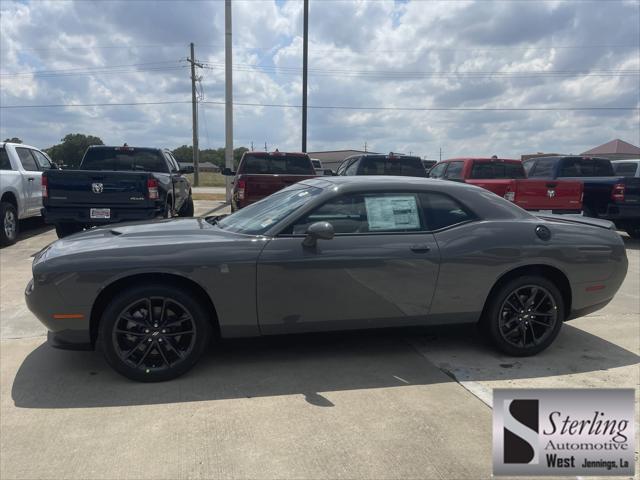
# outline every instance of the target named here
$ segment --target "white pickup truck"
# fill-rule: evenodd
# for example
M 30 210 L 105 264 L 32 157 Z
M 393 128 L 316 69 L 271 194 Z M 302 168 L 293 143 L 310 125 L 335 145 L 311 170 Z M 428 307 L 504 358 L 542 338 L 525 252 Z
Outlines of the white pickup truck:
M 19 220 L 41 214 L 42 202 L 41 175 L 44 170 L 55 168 L 54 164 L 46 154 L 37 148 L 26 145 L 6 142 L 0 144 L 0 219 L 1 223 L 0 234 L 0 245 L 5 246 L 15 243 L 19 230 Z

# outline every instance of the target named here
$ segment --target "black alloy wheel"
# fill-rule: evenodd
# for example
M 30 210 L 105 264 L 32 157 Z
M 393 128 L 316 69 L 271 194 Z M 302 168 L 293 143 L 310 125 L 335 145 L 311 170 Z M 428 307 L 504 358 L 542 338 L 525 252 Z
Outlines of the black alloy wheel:
M 557 336 L 564 320 L 564 305 L 562 295 L 556 286 L 544 277 L 528 276 L 514 279 L 508 282 L 500 288 L 496 296 L 491 301 L 491 305 L 487 312 L 488 327 L 491 340 L 501 351 L 514 356 L 526 356 L 535 354 L 547 348 Z
M 129 378 L 140 381 L 161 381 L 174 378 L 184 373 L 194 365 L 203 353 L 211 336 L 211 327 L 206 313 L 200 303 L 183 290 L 172 287 L 159 285 L 133 289 L 119 296 L 105 311 L 101 325 L 101 339 L 107 361 L 119 372 Z

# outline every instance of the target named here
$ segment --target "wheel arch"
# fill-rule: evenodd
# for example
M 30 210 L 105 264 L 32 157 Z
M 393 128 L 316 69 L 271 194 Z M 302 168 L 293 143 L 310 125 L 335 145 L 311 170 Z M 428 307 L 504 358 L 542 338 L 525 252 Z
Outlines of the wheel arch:
M 214 335 L 217 339 L 220 335 L 218 317 L 215 307 L 210 297 L 203 287 L 193 280 L 177 274 L 160 272 L 158 273 L 150 273 L 146 272 L 132 275 L 117 279 L 102 289 L 96 299 L 91 310 L 90 323 L 90 332 L 91 344 L 95 346 L 98 335 L 100 319 L 110 300 L 115 295 L 130 286 L 153 283 L 180 287 L 195 295 L 200 302 L 204 305 L 209 315 L 209 320 L 213 328 Z
M 562 294 L 564 306 L 564 317 L 566 320 L 570 316 L 572 300 L 572 292 L 570 283 L 564 272 L 556 267 L 543 264 L 533 264 L 518 267 L 504 273 L 497 279 L 486 298 L 480 319 L 484 318 L 491 300 L 499 288 L 507 282 L 515 278 L 526 275 L 538 275 L 547 279 L 555 284 Z
M 0 202 L 9 203 L 13 205 L 16 209 L 17 210 L 19 210 L 18 201 L 17 202 L 17 197 L 13 191 L 6 191 L 2 196 L 0 200 Z

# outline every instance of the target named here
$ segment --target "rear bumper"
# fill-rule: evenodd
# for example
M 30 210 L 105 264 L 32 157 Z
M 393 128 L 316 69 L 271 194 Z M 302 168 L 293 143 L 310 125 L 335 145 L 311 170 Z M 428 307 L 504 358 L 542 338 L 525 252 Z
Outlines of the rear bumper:
M 598 216 L 615 222 L 623 221 L 621 222 L 640 222 L 640 205 L 612 204 L 608 205 L 605 213 Z
M 147 220 L 155 218 L 162 215 L 164 212 L 163 206 L 156 206 L 149 208 L 140 208 L 106 207 L 111 209 L 111 218 L 107 219 L 94 219 L 90 218 L 90 208 L 86 206 L 79 206 L 77 207 L 46 207 L 41 210 L 42 214 L 46 223 L 50 224 L 69 223 L 81 224 L 87 226 L 96 226 L 128 221 Z

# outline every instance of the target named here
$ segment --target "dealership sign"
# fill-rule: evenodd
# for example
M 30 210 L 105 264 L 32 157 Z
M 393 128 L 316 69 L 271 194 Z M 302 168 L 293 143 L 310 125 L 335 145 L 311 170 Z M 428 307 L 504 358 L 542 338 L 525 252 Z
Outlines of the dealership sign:
M 618 475 L 632 476 L 634 472 L 634 450 L 635 434 L 634 411 L 634 391 L 630 389 L 495 389 L 493 393 L 493 475 Z

